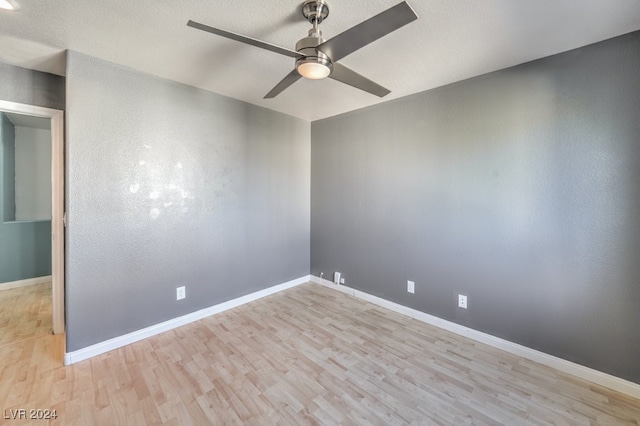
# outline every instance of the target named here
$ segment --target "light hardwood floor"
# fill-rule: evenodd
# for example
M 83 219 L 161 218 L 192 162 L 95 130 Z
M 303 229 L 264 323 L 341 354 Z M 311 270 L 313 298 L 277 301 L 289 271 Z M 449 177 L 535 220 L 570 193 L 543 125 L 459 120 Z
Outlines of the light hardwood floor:
M 43 335 L 52 332 L 52 315 L 51 282 L 0 291 L 0 346 Z
M 496 424 L 639 425 L 640 401 L 589 383 L 317 285 L 305 284 L 68 367 L 61 367 L 62 336 L 45 336 L 0 348 L 0 406 L 6 409 L 55 409 L 59 418 L 51 424 L 105 425 L 180 424 L 382 424 L 432 424 L 437 425 Z M 48 421 L 32 422 L 40 426 Z

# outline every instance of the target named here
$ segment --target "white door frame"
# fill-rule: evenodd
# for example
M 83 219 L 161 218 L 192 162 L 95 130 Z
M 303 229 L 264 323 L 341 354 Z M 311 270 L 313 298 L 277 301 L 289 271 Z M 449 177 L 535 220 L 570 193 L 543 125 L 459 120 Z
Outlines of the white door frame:
M 15 113 L 50 119 L 52 140 L 52 166 L 51 171 L 52 193 L 52 219 L 51 223 L 52 241 L 52 318 L 54 334 L 63 334 L 65 330 L 64 302 L 65 298 L 64 285 L 64 132 L 63 128 L 64 122 L 64 113 L 60 110 L 0 100 L 0 112 L 6 112 Z

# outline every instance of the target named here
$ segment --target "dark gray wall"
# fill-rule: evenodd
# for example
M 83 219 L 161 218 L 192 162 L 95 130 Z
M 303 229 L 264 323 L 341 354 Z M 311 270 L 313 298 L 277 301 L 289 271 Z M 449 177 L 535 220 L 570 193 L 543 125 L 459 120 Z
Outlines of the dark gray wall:
M 349 286 L 410 307 L 575 362 L 640 383 L 640 183 L 640 31 L 590 46 L 355 112 L 312 123 L 312 186 L 311 270 L 314 275 L 342 272 Z M 457 309 L 457 293 L 468 294 L 469 310 Z M 406 280 L 416 281 L 416 295 L 406 293 Z
M 13 144 L 16 140 L 13 127 L 4 114 L 2 116 L 0 134 L 4 138 L 11 138 L 15 141 L 7 143 L 0 143 L 0 178 L 0 204 L 0 212 L 3 216 L 0 221 L 0 283 L 51 275 L 51 221 L 33 222 L 7 222 L 15 217 L 15 182 L 7 182 L 14 174 L 14 170 L 4 170 L 5 165 L 12 167 L 14 162 Z M 0 63 L 0 99 L 8 101 L 59 109 L 64 109 L 64 78 L 6 64 Z
M 67 145 L 67 243 L 66 284 L 67 349 L 71 351 L 265 288 L 309 274 L 310 198 L 310 123 L 187 86 L 163 80 L 73 52 L 68 52 L 66 141 Z M 176 287 L 185 285 L 187 299 L 176 302 Z
M 27 69 L 7 64 L 0 62 L 0 99 L 2 100 L 56 109 L 64 110 L 65 104 L 65 78 L 60 76 Z
M 0 165 L 2 173 L 2 184 L 0 188 L 2 192 L 2 210 L 3 214 L 2 219 L 3 222 L 14 221 L 16 213 L 15 190 L 15 127 L 5 114 L 0 111 L 0 155 L 2 159 Z

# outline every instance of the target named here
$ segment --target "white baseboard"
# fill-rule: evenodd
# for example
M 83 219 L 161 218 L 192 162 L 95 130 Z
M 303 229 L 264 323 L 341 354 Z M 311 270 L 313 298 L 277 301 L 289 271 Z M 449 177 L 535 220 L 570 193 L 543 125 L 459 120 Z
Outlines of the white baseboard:
M 560 371 L 627 395 L 640 399 L 640 385 L 603 372 L 574 363 L 488 334 L 445 320 L 355 289 L 336 284 L 332 282 L 315 276 L 311 276 L 312 282 L 369 302 L 421 321 L 504 351 L 550 367 Z
M 53 277 L 49 274 L 48 276 L 44 276 L 27 279 L 9 282 L 4 283 L 0 283 L 0 291 L 23 287 L 51 282 Z
M 204 318 L 239 306 L 310 281 L 310 276 L 308 275 L 296 279 L 225 302 L 176 318 L 130 333 L 120 336 L 71 352 L 65 353 L 64 358 L 64 365 L 70 365 L 91 358 L 110 351 L 119 348 L 173 329 L 199 320 Z

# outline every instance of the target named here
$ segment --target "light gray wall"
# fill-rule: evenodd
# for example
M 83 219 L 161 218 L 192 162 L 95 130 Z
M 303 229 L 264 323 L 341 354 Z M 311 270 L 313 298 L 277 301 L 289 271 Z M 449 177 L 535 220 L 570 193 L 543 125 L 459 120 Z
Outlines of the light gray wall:
M 51 275 L 51 229 L 50 222 L 12 222 L 15 218 L 15 128 L 5 115 L 0 112 L 0 212 L 2 216 L 0 220 L 0 283 L 4 283 L 37 277 Z
M 640 183 L 640 31 L 591 46 L 355 112 L 312 123 L 312 186 L 311 270 L 314 275 L 342 272 L 349 286 L 401 304 L 575 362 L 640 383 Z M 457 309 L 457 293 L 468 294 L 469 310 Z M 416 281 L 416 295 L 406 293 L 406 280 Z
M 52 138 L 50 130 L 27 127 L 15 126 L 15 219 L 21 221 L 44 220 L 50 220 L 52 211 L 51 198 L 51 148 Z
M 173 82 L 167 81 L 73 52 L 68 52 L 66 144 L 67 200 L 68 208 L 66 283 L 67 349 L 71 351 L 309 274 L 310 198 L 310 126 L 308 122 Z M 176 287 L 185 285 L 187 299 L 176 302 Z

